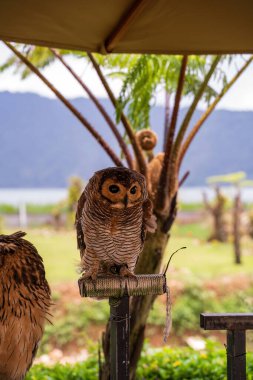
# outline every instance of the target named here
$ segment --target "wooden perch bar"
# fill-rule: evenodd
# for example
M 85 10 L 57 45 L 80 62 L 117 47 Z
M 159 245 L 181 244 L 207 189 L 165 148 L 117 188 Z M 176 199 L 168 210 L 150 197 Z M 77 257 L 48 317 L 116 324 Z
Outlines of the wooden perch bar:
M 227 330 L 227 380 L 246 380 L 246 330 L 253 330 L 253 314 L 243 314 L 200 314 L 200 327 L 206 330 Z
M 78 282 L 81 297 L 103 297 L 107 298 L 112 297 L 123 297 L 124 295 L 133 296 L 156 295 L 164 294 L 166 291 L 166 277 L 162 274 L 149 274 L 147 275 L 136 275 L 136 277 L 124 278 L 116 275 L 112 276 L 104 276 L 98 277 L 94 283 L 91 279 L 86 279 L 80 278 Z

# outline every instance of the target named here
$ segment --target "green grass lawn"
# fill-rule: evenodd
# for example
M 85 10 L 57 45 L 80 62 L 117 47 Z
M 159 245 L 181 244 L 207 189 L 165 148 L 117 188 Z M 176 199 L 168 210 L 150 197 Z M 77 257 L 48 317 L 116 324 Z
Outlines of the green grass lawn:
M 242 265 L 234 265 L 233 248 L 231 243 L 222 244 L 217 242 L 209 243 L 201 242 L 195 238 L 183 237 L 174 237 L 169 241 L 166 258 L 168 258 L 171 253 L 180 247 L 187 246 L 186 250 L 180 252 L 173 257 L 172 268 L 179 270 L 178 276 L 182 279 L 188 280 L 185 277 L 203 279 L 201 280 L 219 277 L 225 275 L 248 274 L 253 274 L 253 242 L 245 242 L 243 245 L 243 261 Z
M 43 258 L 46 270 L 47 278 L 50 283 L 59 283 L 64 281 L 77 280 L 78 276 L 77 270 L 79 261 L 79 252 L 76 247 L 76 240 L 74 232 L 64 231 L 66 232 L 55 232 L 52 230 L 47 230 L 41 229 L 41 231 L 29 229 L 27 236 L 27 239 L 31 241 L 36 247 L 38 251 Z
M 173 258 L 171 266 L 171 274 L 187 282 L 193 279 L 199 279 L 203 280 L 217 277 L 225 275 L 242 274 L 253 274 L 253 240 L 248 239 L 243 242 L 243 265 L 234 265 L 233 248 L 231 243 L 222 244 L 217 242 L 207 243 L 205 239 L 208 234 L 208 228 L 203 224 L 191 224 L 181 226 L 176 225 L 172 232 L 172 236 L 169 241 L 165 262 L 173 251 L 183 246 L 187 246 L 187 249 L 177 253 Z M 58 232 L 44 229 L 38 230 L 28 229 L 27 239 L 36 246 L 44 261 L 48 279 L 51 284 L 66 281 L 76 281 L 79 276 L 77 272 L 79 257 L 79 252 L 76 247 L 75 231 L 62 231 Z

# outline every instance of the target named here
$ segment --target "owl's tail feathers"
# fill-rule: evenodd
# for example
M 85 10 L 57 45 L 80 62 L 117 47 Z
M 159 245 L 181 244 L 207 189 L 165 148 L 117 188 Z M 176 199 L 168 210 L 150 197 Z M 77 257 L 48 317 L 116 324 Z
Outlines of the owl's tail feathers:
M 157 224 L 156 220 L 158 219 L 156 217 L 153 213 L 150 218 L 147 220 L 146 221 L 146 230 L 151 233 L 154 233 L 155 232 L 157 228 Z

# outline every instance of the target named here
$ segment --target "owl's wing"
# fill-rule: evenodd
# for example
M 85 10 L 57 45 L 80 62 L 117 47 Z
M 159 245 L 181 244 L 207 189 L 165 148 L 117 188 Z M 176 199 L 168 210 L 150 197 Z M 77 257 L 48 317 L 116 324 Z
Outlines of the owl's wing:
M 149 199 L 147 199 L 147 200 L 143 202 L 143 219 L 141 236 L 143 243 L 144 241 L 146 236 L 146 232 L 154 233 L 156 231 L 157 225 L 156 221 L 156 217 L 153 213 L 153 205 L 151 200 Z
M 86 199 L 86 195 L 84 191 L 79 199 L 77 206 L 76 216 L 75 219 L 75 223 L 77 234 L 77 245 L 78 249 L 82 252 L 84 251 L 86 247 L 84 239 L 84 235 L 81 223 L 81 219 L 82 213 Z

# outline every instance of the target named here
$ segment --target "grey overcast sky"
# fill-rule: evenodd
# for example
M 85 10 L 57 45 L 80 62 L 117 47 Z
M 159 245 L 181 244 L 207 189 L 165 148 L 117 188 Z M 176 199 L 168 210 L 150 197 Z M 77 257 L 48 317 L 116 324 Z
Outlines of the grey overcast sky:
M 220 108 L 234 110 L 253 110 L 253 63 L 224 97 L 217 108 Z M 21 80 L 18 75 L 14 75 L 10 69 L 8 72 L 0 74 L 0 91 L 21 92 L 33 92 L 48 97 L 55 97 L 40 80 L 33 75 L 29 78 L 25 80 Z M 86 96 L 81 88 L 66 71 L 60 63 L 55 63 L 43 71 L 45 75 L 66 97 L 71 98 Z M 98 97 L 106 97 L 106 94 L 95 72 L 85 63 L 80 60 L 79 62 L 70 59 L 69 62 L 86 82 L 86 83 Z M 8 56 L 10 54 L 8 49 L 0 42 L 0 64 L 2 64 Z M 120 81 L 114 79 L 109 81 L 116 95 L 119 93 L 120 87 Z M 162 94 L 158 96 L 157 103 L 162 104 L 164 96 Z M 186 101 L 181 105 L 187 105 L 187 101 Z M 228 69 L 232 72 L 232 69 Z

